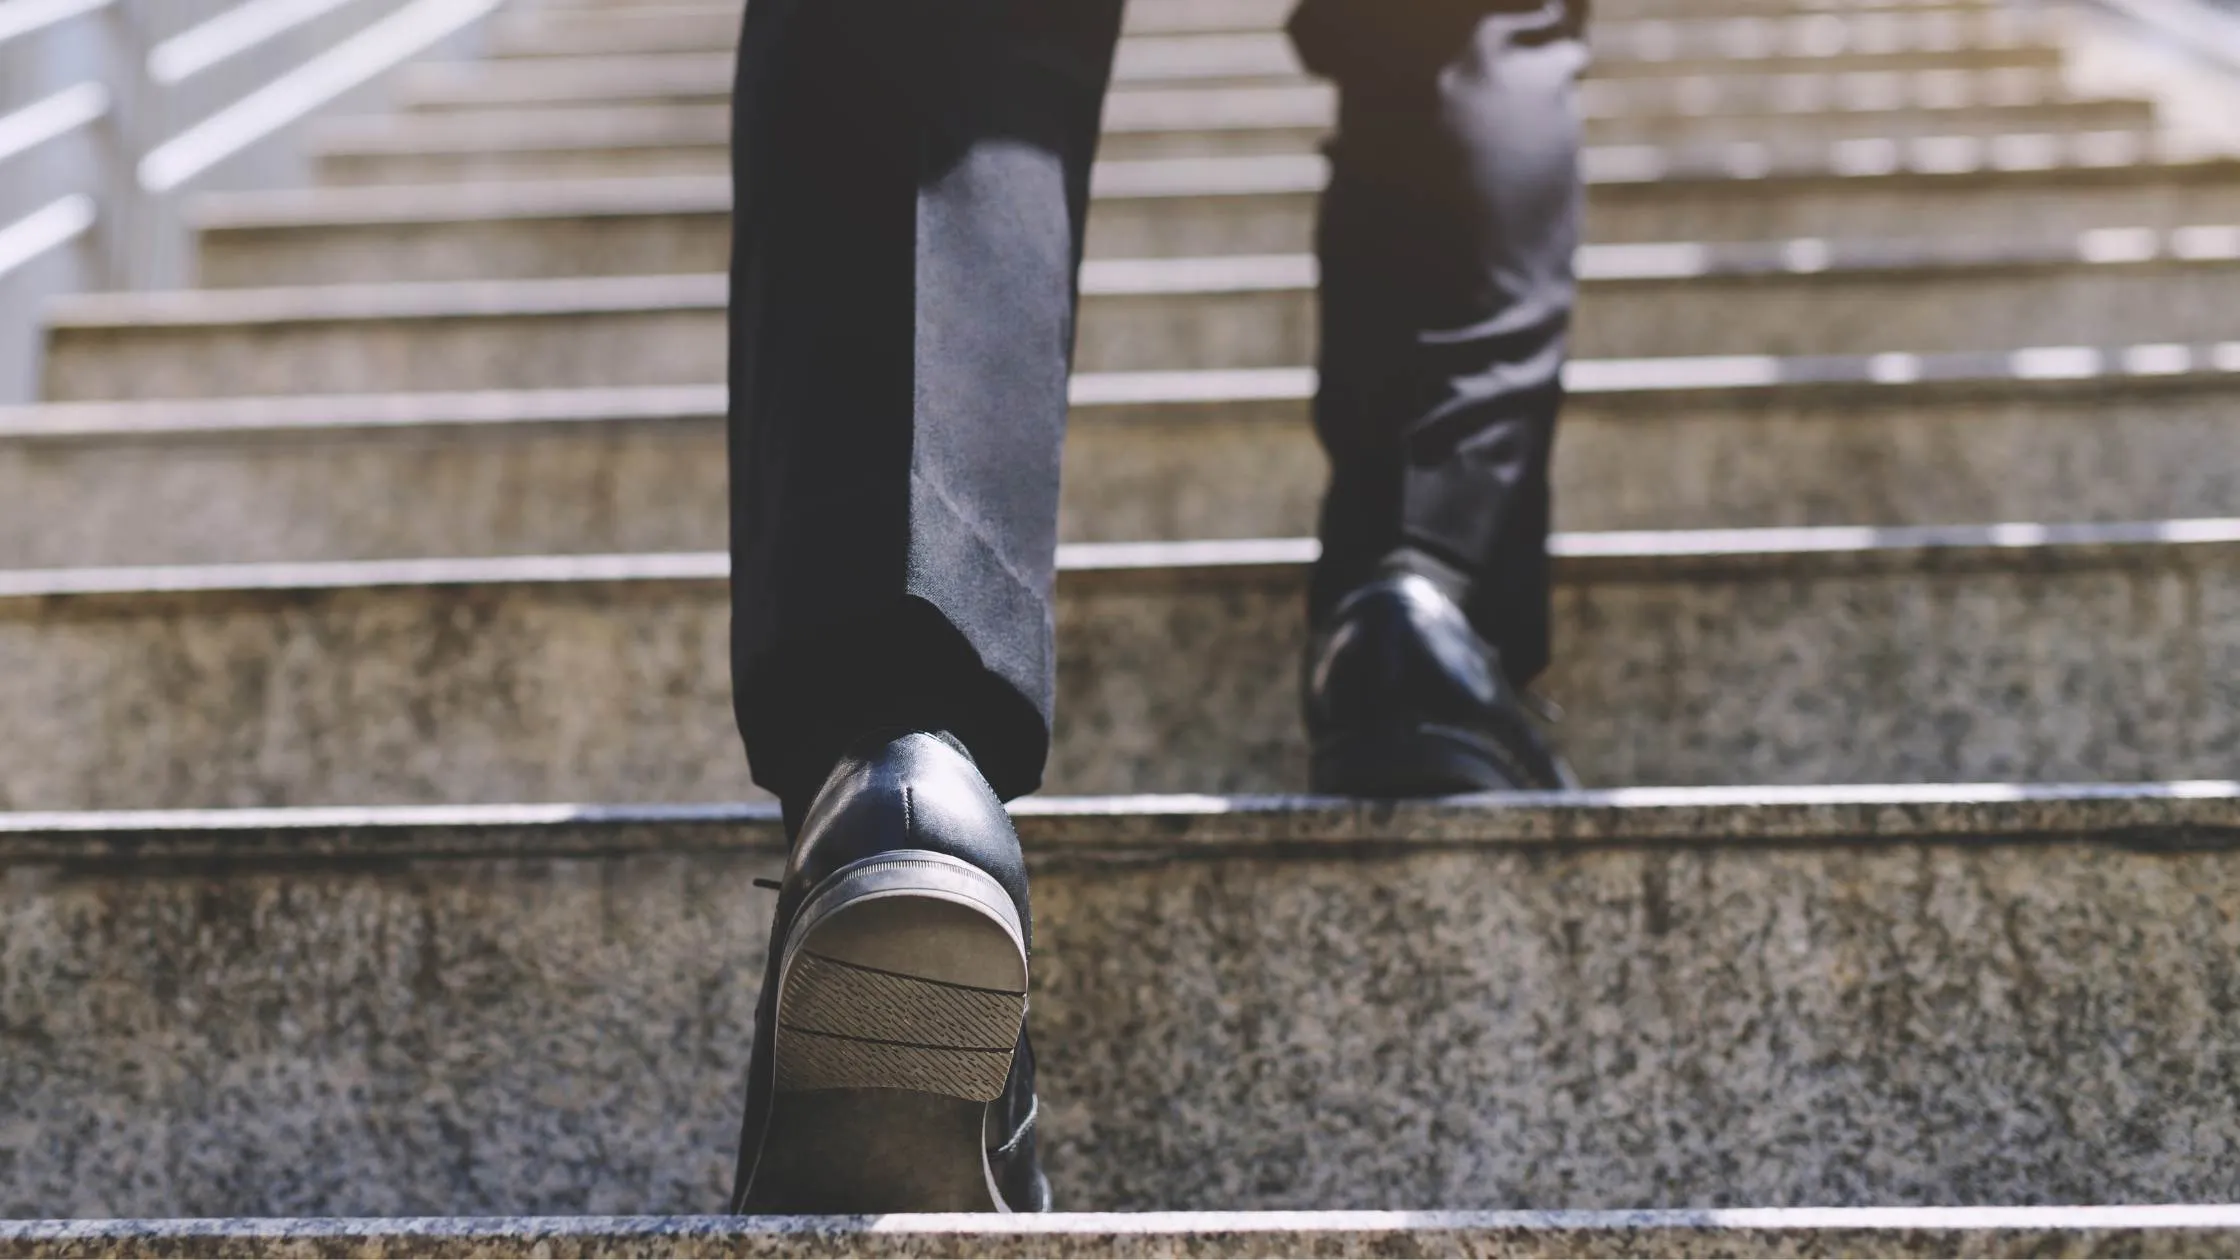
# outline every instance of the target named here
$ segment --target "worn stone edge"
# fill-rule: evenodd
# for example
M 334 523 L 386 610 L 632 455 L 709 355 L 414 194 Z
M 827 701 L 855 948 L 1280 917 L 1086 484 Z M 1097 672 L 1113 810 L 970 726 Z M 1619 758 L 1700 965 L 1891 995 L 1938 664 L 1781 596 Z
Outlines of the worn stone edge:
M 0 444 L 176 440 L 203 441 L 404 431 L 423 433 L 659 422 L 721 423 L 729 400 L 721 384 L 563 389 L 495 389 L 414 393 L 249 396 L 226 398 L 44 403 L 0 407 Z M 2126 358 L 2148 346 L 2093 350 L 2097 375 L 2033 376 L 2015 373 L 2012 352 L 1973 357 L 2005 360 L 1998 371 L 1980 375 L 1925 372 L 1918 355 L 1847 356 L 1858 370 L 1839 380 L 1824 372 L 1807 378 L 1739 356 L 1711 356 L 1715 369 L 1692 383 L 1643 383 L 1576 391 L 1573 409 L 1616 408 L 1664 422 L 1679 405 L 1773 406 L 1798 404 L 1873 408 L 1878 416 L 1946 399 L 2008 398 L 2036 392 L 2068 398 L 2097 389 L 2182 393 L 2231 388 L 2240 381 L 2240 342 L 2234 342 L 2231 367 L 2199 352 L 2186 372 L 2127 373 Z M 1204 407 L 1307 403 L 1316 388 L 1311 368 L 1086 374 L 1074 377 L 1072 406 L 1083 421 L 1118 424 L 1178 411 L 1205 423 L 1219 423 Z M 1586 363 L 1693 363 L 1701 360 L 1581 360 Z
M 2119 564 L 2180 565 L 2213 562 L 2240 545 L 2240 517 L 2113 523 L 2005 523 L 1965 526 L 1843 526 L 1563 533 L 1549 540 L 1558 582 L 1677 581 L 1767 575 L 1825 578 L 1864 573 L 2057 570 Z M 31 569 L 0 571 L 0 613 L 11 604 L 51 612 L 64 601 L 247 597 L 503 586 L 587 587 L 608 583 L 727 583 L 730 557 L 722 551 Z M 1183 585 L 1199 582 L 1294 582 L 1320 553 L 1313 537 L 1159 542 L 1062 544 L 1056 555 L 1061 581 L 1070 587 L 1135 582 Z
M 1571 1249 L 1600 1254 L 2030 1254 L 2052 1246 L 2062 1254 L 2145 1250 L 2208 1254 L 2240 1244 L 2240 1208 L 2184 1205 L 2089 1208 L 1782 1209 L 1620 1212 L 1318 1212 L 746 1218 L 702 1217 L 0 1222 L 0 1255 L 61 1256 L 112 1254 L 666 1254 L 805 1255 L 842 1254 L 1427 1254 L 1563 1254 Z
M 1248 855 L 1317 859 L 1400 850 L 1621 846 L 1724 848 L 1903 844 L 2100 844 L 2145 851 L 2240 848 L 2240 781 L 2184 781 L 2140 784 L 1774 786 L 1612 789 L 1392 803 L 1294 796 L 1137 796 L 1028 799 L 1013 806 L 1022 839 L 1038 860 Z M 423 858 L 592 858 L 718 851 L 781 853 L 785 841 L 775 805 L 748 802 L 701 805 L 521 805 L 0 813 L 0 863 L 288 861 Z

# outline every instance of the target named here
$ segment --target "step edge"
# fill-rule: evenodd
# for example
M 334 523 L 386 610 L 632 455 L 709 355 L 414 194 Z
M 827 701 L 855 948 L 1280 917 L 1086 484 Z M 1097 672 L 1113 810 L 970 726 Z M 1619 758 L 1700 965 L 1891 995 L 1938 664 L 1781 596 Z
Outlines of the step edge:
M 1576 260 L 1577 277 L 1586 288 L 1710 279 L 1844 281 L 1862 279 L 1964 280 L 1982 275 L 2050 271 L 2184 268 L 2240 262 L 2240 224 L 2200 223 L 2167 228 L 2118 225 L 2086 229 L 2065 240 L 1797 237 L 1758 241 L 1609 242 L 1581 245 Z M 1080 267 L 1083 299 L 1219 296 L 1311 292 L 1319 280 L 1315 255 L 1294 253 L 1086 259 Z M 342 232 L 407 226 L 434 229 L 498 222 L 669 217 L 666 211 L 643 213 L 629 206 L 587 206 L 580 212 L 528 204 L 448 217 L 421 204 L 412 215 L 320 213 L 233 214 L 223 226 L 205 227 L 207 235 Z M 131 295 L 158 309 L 159 300 L 175 306 L 183 294 L 217 295 L 206 300 L 221 309 L 233 294 L 315 293 L 366 286 L 345 282 L 179 290 Z M 530 285 L 580 284 L 593 280 L 631 279 L 643 283 L 717 274 L 676 272 L 627 276 L 545 276 L 490 280 L 368 282 L 377 284 Z M 62 321 L 82 321 L 85 307 L 64 305 L 54 309 Z M 124 295 L 94 295 L 112 307 L 127 304 Z
M 38 403 L 0 408 L 0 444 L 180 438 L 309 435 L 420 428 L 477 430 L 557 424 L 722 420 L 728 412 L 728 391 L 722 384 L 705 384 L 228 397 Z M 1671 405 L 1692 400 L 1776 400 L 1787 394 L 1825 405 L 1832 389 L 1840 406 L 1875 410 L 1889 403 L 2015 397 L 2052 390 L 2067 398 L 2092 380 L 2179 391 L 2231 386 L 2240 376 L 2240 341 L 2206 346 L 2043 347 L 2035 375 L 2017 371 L 2012 351 L 1966 356 L 1986 372 L 1925 370 L 1919 355 L 1893 353 L 1811 359 L 1819 373 L 1788 372 L 1779 358 L 1712 356 L 1663 360 L 1579 360 L 1584 364 L 1659 364 L 1694 367 L 1660 380 L 1655 372 L 1569 382 L 1573 409 L 1618 405 L 1661 419 Z M 1095 423 L 1133 423 L 1146 411 L 1309 402 L 1317 385 L 1312 368 L 1077 373 L 1069 401 L 1079 417 Z M 2090 356 L 2093 373 L 2062 375 L 2047 368 L 2088 366 L 2079 356 Z M 2182 371 L 2171 357 L 2181 350 L 2186 360 Z
M 922 1237 L 1053 1238 L 1100 1236 L 1127 1238 L 1221 1234 L 1260 1236 L 1350 1233 L 1634 1233 L 1659 1230 L 1685 1234 L 1844 1233 L 1867 1235 L 1895 1232 L 1959 1235 L 2001 1232 L 2058 1234 L 2107 1231 L 2232 1232 L 2240 1242 L 2240 1205 L 2137 1205 L 2133 1206 L 1694 1209 L 1631 1211 L 1382 1211 L 1192 1212 L 844 1217 L 640 1217 L 170 1220 L 166 1221 L 0 1221 L 0 1243 L 59 1242 L 138 1237 L 281 1239 L 467 1238 L 536 1240 L 567 1233 L 646 1238 L 782 1236 L 830 1240 Z
M 2069 523 L 2008 522 L 1979 525 L 1835 526 L 1559 533 L 1549 540 L 1559 582 L 1667 580 L 1786 573 L 1805 567 L 1826 578 L 1873 571 L 1951 572 L 1977 567 L 2022 571 L 2113 563 L 2141 564 L 2140 552 L 2162 552 L 2145 562 L 2184 563 L 2187 553 L 2240 549 L 2240 517 Z M 577 586 L 642 582 L 728 583 L 727 552 L 677 552 L 46 568 L 0 571 L 0 604 L 59 600 L 238 595 L 509 586 Z M 1186 582 L 1261 573 L 1292 581 L 1320 556 L 1312 537 L 1060 544 L 1056 567 L 1067 584 L 1130 577 Z
M 1042 855 L 1104 851 L 1182 855 L 1240 848 L 1310 858 L 1370 849 L 1497 849 L 1554 844 L 1750 848 L 1812 844 L 2111 845 L 2143 849 L 2240 847 L 2240 781 L 2182 780 L 2157 782 L 1771 785 L 1613 788 L 1413 801 L 1369 801 L 1311 796 L 1178 794 L 1029 798 L 1010 807 L 1025 843 Z M 787 844 L 774 803 L 725 802 L 704 804 L 525 804 L 0 812 L 0 863 L 214 857 L 509 856 L 745 851 L 783 853 Z
M 0 447 L 175 440 L 190 441 L 339 437 L 387 432 L 473 433 L 665 423 L 723 423 L 728 413 L 728 391 L 721 385 L 486 390 L 43 403 L 0 408 Z M 1993 375 L 1934 377 L 1901 367 L 1912 355 L 1877 355 L 1860 366 L 1886 375 L 1790 380 L 1736 370 L 1728 380 L 1713 372 L 1689 382 L 1591 382 L 1572 385 L 1571 414 L 1592 413 L 1604 421 L 1672 420 L 1671 407 L 1702 403 L 1817 406 L 1859 413 L 1857 423 L 1888 422 L 1900 406 L 2012 400 L 2048 393 L 2073 401 L 2090 378 L 2018 375 L 2010 369 Z M 1246 369 L 1199 373 L 1122 373 L 1162 378 L 1139 385 L 1079 376 L 1071 405 L 1078 423 L 1121 426 L 1182 418 L 1191 424 L 1218 425 L 1224 420 L 1202 409 L 1274 404 L 1305 406 L 1314 395 L 1314 374 L 1308 369 Z M 2136 391 L 2183 393 L 2240 385 L 2240 368 L 2220 367 L 2207 358 L 2220 347 L 2146 346 L 2100 352 L 2107 369 L 2097 378 Z M 2198 364 L 2189 371 L 2125 374 L 2127 358 L 2184 348 Z M 1200 376 L 1220 378 L 1205 383 L 1170 378 Z

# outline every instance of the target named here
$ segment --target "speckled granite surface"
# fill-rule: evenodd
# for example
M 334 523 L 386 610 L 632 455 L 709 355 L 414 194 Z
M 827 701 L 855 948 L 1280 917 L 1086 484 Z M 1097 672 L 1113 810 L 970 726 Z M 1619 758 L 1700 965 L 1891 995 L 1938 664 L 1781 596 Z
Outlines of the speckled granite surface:
M 1581 287 L 1571 352 L 1583 358 L 1717 354 L 1824 354 L 1924 350 L 2007 350 L 2022 346 L 2186 342 L 2217 326 L 2240 279 L 2231 264 L 2178 263 L 2116 267 L 2074 263 L 2057 266 L 1984 266 L 1969 269 L 1588 279 Z M 1298 366 L 1316 362 L 1316 304 L 1311 284 L 1293 288 L 1235 292 L 1084 294 L 1076 362 L 1081 371 L 1157 371 Z
M 723 379 L 726 355 L 721 299 L 698 308 L 652 306 L 628 314 L 564 312 L 499 319 L 400 317 L 339 309 L 288 322 L 98 324 L 60 321 L 49 330 L 43 369 L 43 396 L 56 401 L 250 396 L 270 394 L 380 392 L 407 381 L 422 390 L 680 384 Z
M 2014 242 L 2059 242 L 2096 227 L 2169 227 L 2240 220 L 2240 181 L 2230 163 L 2196 167 L 2067 167 L 1999 172 L 1964 171 L 1946 175 L 1841 176 L 1830 173 L 1757 179 L 1681 178 L 1595 184 L 1590 188 L 1587 239 L 1608 243 L 1690 240 L 1755 241 L 1810 237 L 1861 239 L 1889 235 L 1893 223 L 1924 236 L 1970 236 Z M 1299 252 L 1311 249 L 1320 172 L 1299 171 L 1298 187 L 1189 197 L 1169 195 L 1125 196 L 1115 180 L 1092 218 L 1087 245 L 1090 257 L 1110 258 Z
M 189 425 L 197 409 L 0 412 L 0 567 L 388 558 L 721 548 L 726 545 L 720 389 L 662 392 L 204 404 L 201 431 L 126 434 L 126 426 Z M 1568 406 L 1555 469 L 1559 525 L 1569 530 L 2022 520 L 2061 521 L 2240 515 L 2240 468 L 2227 456 L 2240 430 L 2232 378 L 2195 378 L 1580 394 Z M 1069 426 L 1061 532 L 1073 542 L 1291 536 L 1312 533 L 1326 469 L 1299 400 L 1078 407 Z M 30 438 L 28 429 L 107 426 L 107 436 Z M 227 435 L 262 414 L 275 427 Z
M 1075 1208 L 1585 1208 L 2222 1201 L 2240 1198 L 2240 861 L 2240 787 L 2209 784 L 2152 793 L 1922 795 L 1600 798 L 1491 815 L 1271 803 L 1243 810 L 1189 802 L 1054 805 L 1028 819 L 1040 947 L 1033 1019 L 1043 1056 L 1049 1160 L 1062 1205 Z M 751 885 L 778 861 L 767 815 L 731 811 L 667 822 L 252 824 L 233 836 L 212 820 L 32 819 L 8 839 L 0 886 L 0 1217 L 708 1211 L 723 1199 L 769 896 Z
M 351 151 L 335 150 L 321 155 L 318 172 L 323 182 L 340 186 L 363 186 L 589 179 L 646 179 L 722 177 L 729 169 L 729 144 L 707 145 L 548 148 L 496 147 L 482 150 L 391 152 L 372 147 Z
M 2013 349 L 2020 346 L 2186 343 L 2217 327 L 2237 278 L 2230 264 L 2202 262 L 2127 265 L 2020 263 L 1992 257 L 1971 268 L 1589 278 L 1582 286 L 1574 353 L 1583 358 L 1725 354 L 1820 354 Z M 720 308 L 692 313 L 649 305 L 559 319 L 500 308 L 407 322 L 371 313 L 328 324 L 268 323 L 161 329 L 66 324 L 58 334 L 54 387 L 61 397 L 99 398 L 149 382 L 158 394 L 188 393 L 249 394 L 304 387 L 307 369 L 323 372 L 327 390 L 380 389 L 402 379 L 436 389 L 610 383 L 682 384 L 720 378 L 726 331 Z M 1311 270 L 1304 259 L 1286 281 L 1240 284 L 1211 262 L 1197 288 L 1177 291 L 1173 270 L 1106 262 L 1086 274 L 1075 363 L 1084 372 L 1291 368 L 1316 362 L 1316 310 Z M 400 361 L 387 357 L 352 367 L 343 346 L 369 335 L 426 376 L 381 378 Z M 538 280 L 544 291 L 598 293 L 611 279 Z M 506 225 L 469 223 L 458 248 L 471 249 L 482 231 Z M 477 268 L 427 272 L 434 279 L 477 279 Z M 571 277 L 559 253 L 545 276 Z M 547 349 L 532 358 L 521 350 L 531 336 Z M 262 360 L 252 353 L 259 338 L 273 353 Z M 214 294 L 204 305 L 221 312 L 228 304 Z
M 729 716 L 726 596 L 720 579 L 430 582 L 356 570 L 345 587 L 0 598 L 0 725 L 38 724 L 42 739 L 16 744 L 0 768 L 0 806 L 20 809 L 549 800 L 732 800 L 750 791 Z M 2225 775 L 2240 750 L 2240 544 L 2198 542 L 2138 545 L 1844 550 L 1565 560 L 1555 597 L 1560 658 L 1543 686 L 1571 712 L 1559 736 L 1589 783 L 2125 780 Z M 1303 631 L 1301 568 L 1275 564 L 1070 572 L 1060 580 L 1059 729 L 1048 784 L 1060 792 L 1297 790 L 1305 776 L 1295 688 Z
M 200 237 L 198 281 L 205 286 L 223 287 L 547 276 L 634 275 L 725 271 L 731 254 L 728 207 L 712 209 L 658 208 L 652 203 L 617 214 L 603 207 L 570 217 L 476 215 L 478 189 L 445 198 L 463 211 L 457 219 L 437 224 L 386 222 L 377 210 L 353 224 L 220 225 Z M 366 197 L 359 202 L 379 205 L 379 190 Z M 727 172 L 720 171 L 713 182 L 727 183 Z
M 1450 1213 L 1212 1213 L 991 1218 L 939 1217 L 740 1219 L 686 1217 L 114 1222 L 86 1225 L 0 1223 L 0 1256 L 63 1260 L 115 1256 L 365 1257 L 449 1256 L 802 1257 L 869 1255 L 910 1257 L 1113 1256 L 1171 1257 L 1912 1256 L 2222 1256 L 2240 1246 L 2240 1212 L 2215 1207 L 2166 1209 L 2005 1210 L 1958 1215 L 1938 1212 L 1768 1212 L 1620 1214 Z

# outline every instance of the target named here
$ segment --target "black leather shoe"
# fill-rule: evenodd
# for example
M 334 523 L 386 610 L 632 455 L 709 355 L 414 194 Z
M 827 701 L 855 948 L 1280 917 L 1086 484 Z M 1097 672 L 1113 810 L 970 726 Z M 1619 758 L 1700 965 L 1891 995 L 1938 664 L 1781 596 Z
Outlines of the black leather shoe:
M 1502 790 L 1552 790 L 1577 786 L 1575 778 L 1537 730 L 1502 671 L 1496 651 L 1474 631 L 1463 611 L 1434 583 L 1417 574 L 1387 576 L 1358 589 L 1338 604 L 1310 648 L 1305 679 L 1305 713 L 1312 747 L 1311 786 L 1316 793 L 1383 798 L 1419 797 Z
M 840 760 L 804 817 L 782 885 L 756 1029 L 733 1210 L 744 1215 L 1047 1210 L 1049 1194 L 1035 1157 L 1033 1067 L 1024 1037 L 1031 922 L 1023 857 L 1010 818 L 961 745 L 939 734 L 910 733 L 873 736 Z

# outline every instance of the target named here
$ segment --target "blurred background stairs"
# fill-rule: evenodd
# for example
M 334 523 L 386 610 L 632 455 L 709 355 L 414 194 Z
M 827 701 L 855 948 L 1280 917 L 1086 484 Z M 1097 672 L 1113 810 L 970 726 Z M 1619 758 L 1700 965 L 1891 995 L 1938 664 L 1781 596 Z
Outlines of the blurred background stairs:
M 1043 942 L 1035 1001 L 1051 1174 L 1066 1210 L 1691 1209 L 1676 1217 L 1185 1217 L 815 1233 L 701 1222 L 259 1226 L 246 1218 L 709 1213 L 727 1186 L 779 824 L 748 783 L 729 715 L 722 427 L 732 2 L 519 0 L 497 11 L 484 59 L 420 61 L 394 78 L 395 110 L 319 122 L 310 184 L 197 198 L 193 288 L 89 293 L 50 304 L 39 403 L 0 412 L 0 1215 L 242 1218 L 213 1226 L 0 1225 L 0 1255 L 199 1246 L 223 1250 L 941 1252 L 1968 1251 L 2240 1249 L 2240 1215 L 1723 1215 L 1711 1209 L 2240 1202 L 2240 228 L 2239 87 L 2105 14 L 1985 3 L 1597 0 L 1586 114 L 1591 209 L 1570 407 L 1558 446 L 1557 734 L 1592 790 L 1571 796 L 1393 805 L 1307 800 L 1294 686 L 1321 458 L 1311 439 L 1314 205 L 1332 102 L 1279 35 L 1286 0 L 1133 0 L 1095 188 L 1064 496 L 1059 726 L 1047 797 L 1021 805 Z

